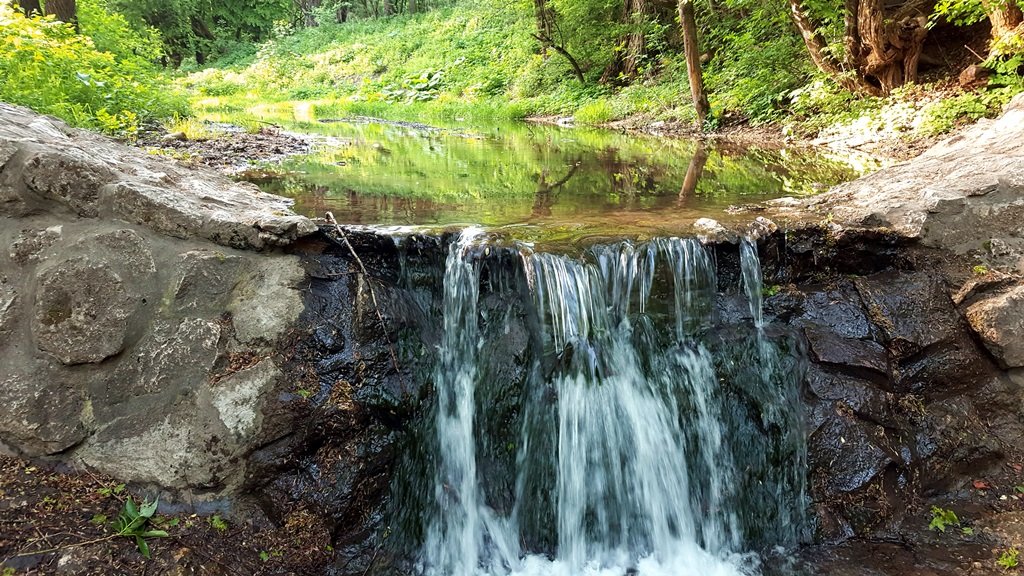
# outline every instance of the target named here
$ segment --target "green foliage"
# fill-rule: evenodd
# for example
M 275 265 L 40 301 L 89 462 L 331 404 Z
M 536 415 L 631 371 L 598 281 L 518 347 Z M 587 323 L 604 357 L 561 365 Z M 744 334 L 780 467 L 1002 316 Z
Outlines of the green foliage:
M 166 531 L 157 529 L 149 529 L 148 526 L 158 506 L 158 499 L 151 502 L 143 501 L 140 505 L 135 503 L 131 496 L 128 496 L 124 503 L 124 507 L 115 521 L 113 526 L 117 536 L 134 538 L 139 551 L 146 559 L 150 558 L 150 550 L 146 538 L 165 537 L 169 535 Z
M 103 496 L 108 497 L 114 495 L 118 495 L 124 492 L 126 487 L 124 483 L 120 483 L 112 486 L 105 486 L 101 488 L 97 489 L 97 493 Z
M 941 20 L 960 26 L 970 25 L 983 21 L 987 16 L 982 0 L 938 0 L 935 5 L 932 16 L 929 21 L 929 26 L 933 26 Z
M 208 520 L 208 522 L 211 527 L 219 532 L 223 532 L 227 530 L 229 526 L 226 520 L 224 520 L 219 514 L 213 514 Z
M 925 134 L 942 134 L 959 125 L 971 122 L 983 117 L 992 117 L 998 114 L 1018 90 L 1011 87 L 1006 87 L 976 92 L 968 92 L 940 100 L 923 108 L 923 118 L 920 128 Z
M 581 124 L 597 125 L 607 122 L 615 117 L 614 111 L 610 103 L 604 99 L 599 99 L 587 103 L 581 106 L 575 113 L 574 117 L 577 122 Z
M 22 105 L 63 118 L 72 124 L 101 130 L 108 133 L 133 137 L 140 123 L 186 112 L 187 106 L 183 96 L 171 89 L 166 80 L 153 69 L 149 62 L 126 51 L 110 52 L 101 50 L 90 36 L 77 34 L 71 26 L 45 18 L 28 18 L 12 8 L 9 2 L 0 2 L 0 75 L 4 80 L 0 85 L 0 100 Z M 98 0 L 85 0 L 83 32 L 93 31 L 103 43 L 112 43 L 119 38 L 143 51 L 153 48 L 143 36 L 129 34 L 122 20 L 106 12 Z M 106 23 L 102 34 L 94 27 Z
M 945 533 L 948 526 L 960 526 L 960 521 L 954 511 L 936 506 L 931 507 L 931 521 L 929 525 L 929 529 Z
M 1019 551 L 1015 548 L 1011 548 L 1008 550 L 1003 552 L 997 560 L 996 563 L 1000 566 L 1007 570 L 1017 568 L 1019 565 Z

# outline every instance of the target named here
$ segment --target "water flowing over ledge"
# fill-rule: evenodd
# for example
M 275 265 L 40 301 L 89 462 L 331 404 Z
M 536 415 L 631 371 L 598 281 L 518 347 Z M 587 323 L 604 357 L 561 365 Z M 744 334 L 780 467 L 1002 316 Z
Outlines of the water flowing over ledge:
M 416 570 L 433 575 L 516 574 L 756 574 L 757 556 L 743 552 L 769 544 L 795 545 L 805 532 L 805 445 L 797 397 L 800 360 L 784 334 L 770 340 L 762 331 L 760 270 L 756 254 L 743 244 L 744 287 L 756 316 L 743 332 L 712 342 L 706 336 L 715 325 L 714 299 L 718 285 L 712 253 L 694 239 L 663 238 L 639 245 L 627 242 L 592 247 L 584 260 L 524 250 L 500 272 L 513 295 L 528 298 L 532 342 L 529 375 L 514 394 L 519 398 L 515 417 L 498 437 L 483 435 L 479 421 L 489 418 L 486 389 L 508 385 L 486 379 L 480 370 L 494 344 L 481 335 L 480 324 L 489 321 L 479 308 L 482 269 L 494 263 L 494 255 L 478 229 L 467 229 L 450 245 L 444 277 L 443 338 L 434 378 L 437 395 L 432 417 L 421 422 L 423 438 L 436 447 L 429 489 L 406 490 L 407 500 L 392 504 L 424 511 L 420 536 L 406 535 L 406 546 L 420 542 Z M 510 453 L 495 479 L 477 461 L 495 444 Z M 504 292 L 493 269 L 484 290 Z M 506 312 L 502 322 L 507 333 L 511 316 Z M 397 482 L 423 482 L 403 475 Z

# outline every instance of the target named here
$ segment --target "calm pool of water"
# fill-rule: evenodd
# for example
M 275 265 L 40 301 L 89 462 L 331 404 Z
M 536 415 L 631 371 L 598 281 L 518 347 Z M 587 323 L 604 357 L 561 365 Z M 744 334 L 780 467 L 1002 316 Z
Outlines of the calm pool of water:
M 808 149 L 757 149 L 728 143 L 629 135 L 610 131 L 511 123 L 469 128 L 440 128 L 359 118 L 317 120 L 274 117 L 269 119 L 293 131 L 317 134 L 316 153 L 289 159 L 280 165 L 248 171 L 241 176 L 267 191 L 296 199 L 296 211 L 316 217 L 329 210 L 344 224 L 440 226 L 471 223 L 489 227 L 520 225 L 539 228 L 660 235 L 682 230 L 701 217 L 729 220 L 728 207 L 754 204 L 779 197 L 810 195 L 858 175 L 858 168 L 842 160 Z

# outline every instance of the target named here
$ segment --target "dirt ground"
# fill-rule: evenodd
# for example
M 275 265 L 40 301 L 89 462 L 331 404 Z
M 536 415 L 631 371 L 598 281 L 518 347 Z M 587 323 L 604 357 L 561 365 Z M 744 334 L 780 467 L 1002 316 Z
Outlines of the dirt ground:
M 306 510 L 295 510 L 278 526 L 236 520 L 229 514 L 212 511 L 202 515 L 191 512 L 187 503 L 176 513 L 165 513 L 161 505 L 148 528 L 166 530 L 168 537 L 146 539 L 153 558 L 144 558 L 133 539 L 117 535 L 112 525 L 128 497 L 138 503 L 150 495 L 127 488 L 114 479 L 81 471 L 52 471 L 16 458 L 0 457 L 0 576 L 48 574 L 101 575 L 216 575 L 221 576 L 307 574 L 324 574 L 333 557 L 330 535 Z

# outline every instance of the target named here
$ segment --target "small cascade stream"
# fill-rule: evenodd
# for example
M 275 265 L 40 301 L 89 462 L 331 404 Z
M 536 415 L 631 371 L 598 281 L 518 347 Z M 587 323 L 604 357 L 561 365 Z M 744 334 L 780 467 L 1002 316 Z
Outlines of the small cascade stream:
M 420 527 L 400 542 L 420 542 L 413 570 L 431 576 L 625 574 L 691 576 L 758 574 L 758 557 L 748 550 L 798 542 L 804 530 L 804 452 L 798 403 L 799 357 L 786 336 L 768 334 L 761 314 L 761 274 L 755 244 L 744 240 L 740 247 L 742 286 L 752 318 L 726 330 L 717 324 L 718 281 L 714 254 L 693 239 L 663 238 L 640 244 L 625 242 L 591 248 L 583 259 L 504 247 L 507 262 L 518 263 L 505 274 L 523 282 L 496 283 L 495 252 L 478 229 L 466 229 L 449 248 L 443 286 L 443 337 L 433 378 L 437 405 L 421 429 L 430 478 L 407 478 L 406 505 L 422 510 Z M 482 287 L 500 303 L 519 297 L 530 338 L 527 375 L 514 391 L 516 407 L 500 426 L 492 427 L 491 390 L 506 384 L 485 375 L 489 355 L 496 353 L 487 333 L 510 333 L 513 313 L 497 317 L 482 305 Z M 503 450 L 511 454 L 505 461 L 487 456 Z M 500 325 L 486 333 L 480 327 L 488 322 Z

